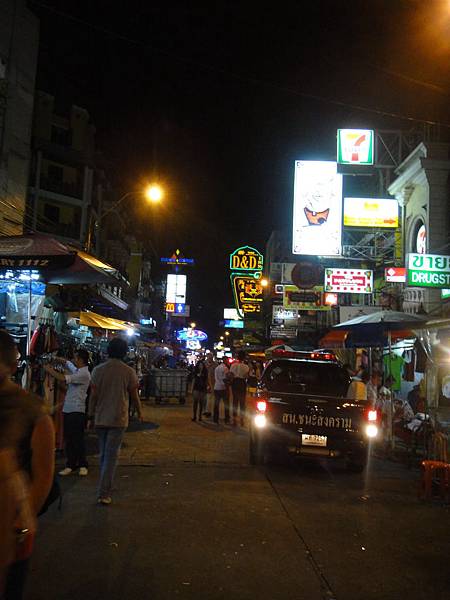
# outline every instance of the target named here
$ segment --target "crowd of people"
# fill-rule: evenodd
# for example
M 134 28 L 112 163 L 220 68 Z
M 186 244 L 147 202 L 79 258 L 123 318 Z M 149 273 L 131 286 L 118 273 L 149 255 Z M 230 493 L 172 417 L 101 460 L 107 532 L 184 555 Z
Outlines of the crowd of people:
M 37 518 L 60 496 L 59 485 L 54 475 L 55 463 L 55 433 L 52 420 L 41 398 L 23 389 L 12 380 L 18 359 L 17 347 L 12 337 L 4 329 L 0 331 L 0 600 L 21 600 L 37 528 Z M 133 404 L 139 420 L 143 420 L 142 409 L 138 391 L 138 380 L 135 370 L 124 362 L 129 347 L 125 340 L 118 337 L 112 339 L 108 346 L 108 360 L 89 372 L 87 351 L 79 349 L 72 361 L 56 359 L 45 367 L 52 376 L 66 383 L 67 387 L 63 408 L 66 466 L 58 472 L 61 477 L 76 472 L 81 476 L 86 476 L 88 472 L 84 439 L 85 426 L 95 428 L 98 437 L 100 465 L 97 492 L 97 502 L 102 505 L 112 504 L 111 493 L 119 450 L 129 419 L 129 404 Z
M 216 361 L 211 353 L 207 354 L 205 358 L 201 358 L 195 365 L 192 376 L 193 382 L 192 388 L 193 392 L 193 412 L 192 421 L 202 421 L 204 417 L 211 418 L 215 424 L 219 424 L 222 414 L 224 423 L 235 427 L 239 424 L 241 428 L 245 426 L 247 384 L 259 377 L 260 371 L 256 363 L 248 364 L 245 351 L 239 351 L 236 359 L 229 365 L 227 360 Z

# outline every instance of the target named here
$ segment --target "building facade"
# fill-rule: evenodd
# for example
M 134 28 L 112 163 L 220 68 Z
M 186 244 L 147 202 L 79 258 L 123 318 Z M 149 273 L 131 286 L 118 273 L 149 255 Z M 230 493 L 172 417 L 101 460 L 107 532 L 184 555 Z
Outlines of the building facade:
M 23 233 L 23 225 L 26 203 L 30 158 L 30 149 L 35 83 L 39 36 L 39 22 L 36 16 L 27 8 L 25 0 L 3 0 L 0 4 L 0 235 L 19 235 Z
M 450 255 L 450 144 L 426 142 L 418 145 L 396 170 L 397 177 L 389 187 L 389 192 L 397 198 L 401 207 L 402 219 L 403 254 L 405 262 L 409 253 Z M 442 300 L 440 289 L 405 287 L 403 294 L 403 310 L 412 313 L 425 313 L 438 316 L 442 315 L 447 306 Z

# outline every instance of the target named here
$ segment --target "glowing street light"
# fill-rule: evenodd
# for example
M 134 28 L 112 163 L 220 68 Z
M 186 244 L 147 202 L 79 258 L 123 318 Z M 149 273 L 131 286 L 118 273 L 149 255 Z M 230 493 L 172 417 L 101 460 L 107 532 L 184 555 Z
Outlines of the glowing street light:
M 269 284 L 269 280 L 266 278 L 262 278 L 260 282 L 262 287 L 267 287 Z
M 228 332 L 227 330 L 225 333 L 225 336 L 229 336 L 230 334 L 229 330 Z
M 148 186 L 145 190 L 145 195 L 147 199 L 151 202 L 156 203 L 160 202 L 163 198 L 164 196 L 164 192 L 162 188 L 159 184 L 153 183 Z
M 196 326 L 196 323 L 194 322 L 193 321 L 190 325 L 190 326 L 193 330 Z

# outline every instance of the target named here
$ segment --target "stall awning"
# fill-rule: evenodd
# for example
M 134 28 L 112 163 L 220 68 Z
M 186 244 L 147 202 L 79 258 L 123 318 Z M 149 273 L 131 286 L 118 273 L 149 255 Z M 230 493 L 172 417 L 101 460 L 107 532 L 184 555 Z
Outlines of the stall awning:
M 90 311 L 81 312 L 79 316 L 79 323 L 84 326 L 118 331 L 125 331 L 129 330 L 132 326 L 132 324 L 116 319 L 110 317 L 106 317 Z
M 348 335 L 349 331 L 339 330 L 330 330 L 319 342 L 321 348 L 345 348 L 345 341 Z

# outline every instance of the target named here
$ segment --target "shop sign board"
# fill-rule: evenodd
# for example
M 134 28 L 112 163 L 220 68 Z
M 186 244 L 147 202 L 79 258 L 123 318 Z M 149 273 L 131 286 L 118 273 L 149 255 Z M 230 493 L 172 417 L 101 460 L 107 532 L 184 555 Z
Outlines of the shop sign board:
M 324 287 L 326 292 L 347 293 L 361 293 L 368 294 L 373 292 L 373 271 L 369 270 L 338 268 L 327 268 L 325 271 L 325 278 Z
M 225 319 L 224 322 L 224 328 L 243 329 L 244 327 L 244 321 L 241 319 Z
M 385 278 L 386 282 L 397 283 L 406 283 L 406 267 L 389 267 L 385 269 Z
M 280 320 L 284 322 L 285 321 L 293 320 L 297 321 L 298 313 L 297 309 L 288 309 L 283 306 L 277 305 L 273 305 L 272 309 L 273 317 L 273 322 L 275 323 Z
M 350 320 L 357 317 L 374 313 L 380 310 L 379 306 L 354 305 L 355 306 L 339 306 L 339 322 L 342 323 Z
M 450 289 L 442 289 L 441 291 L 441 295 L 442 299 L 446 299 L 450 298 Z
M 233 291 L 236 307 L 240 316 L 259 314 L 261 311 L 261 307 L 263 299 L 264 291 L 259 279 L 257 279 L 253 276 L 240 275 L 233 273 L 231 277 Z
M 190 258 L 185 258 L 181 253 L 178 248 L 171 257 L 166 257 L 160 258 L 160 262 L 166 264 L 170 266 L 186 266 L 190 265 L 190 266 L 194 265 L 194 259 Z
M 284 288 L 283 303 L 284 308 L 293 310 L 294 309 L 304 311 L 324 311 L 331 310 L 331 306 L 323 304 L 323 286 L 316 286 L 310 290 L 300 290 L 297 286 L 291 285 L 286 285 Z
M 338 129 L 337 136 L 337 160 L 339 164 L 362 165 L 372 165 L 374 161 L 374 131 L 362 129 Z
M 429 254 L 409 253 L 408 259 L 407 284 L 412 287 L 426 287 L 446 289 L 450 287 L 450 256 Z
M 190 317 L 190 306 L 185 304 L 180 303 L 166 302 L 165 308 L 166 312 L 171 314 L 176 317 Z
M 270 338 L 273 339 L 285 338 L 290 339 L 296 339 L 297 335 L 297 328 L 295 327 L 273 326 L 271 326 L 270 331 Z
M 358 198 L 347 197 L 344 200 L 344 226 L 350 227 L 369 228 L 392 228 L 394 229 L 399 227 L 399 216 L 398 201 L 395 199 Z
M 342 175 L 337 172 L 337 163 L 329 161 L 300 161 L 295 161 L 293 224 L 293 254 L 315 256 L 337 256 L 342 254 Z
M 236 308 L 224 308 L 224 319 L 227 320 L 237 320 L 241 319 Z
M 186 285 L 187 279 L 186 275 L 178 274 L 167 274 L 166 297 L 166 302 L 171 303 L 178 304 L 176 303 L 184 304 L 186 300 Z
M 208 338 L 207 334 L 201 330 L 189 328 L 184 328 L 177 331 L 176 334 L 177 340 L 182 341 L 206 341 Z
M 262 271 L 264 263 L 263 255 L 257 250 L 249 246 L 245 246 L 237 249 L 230 256 L 230 269 L 233 271 Z

